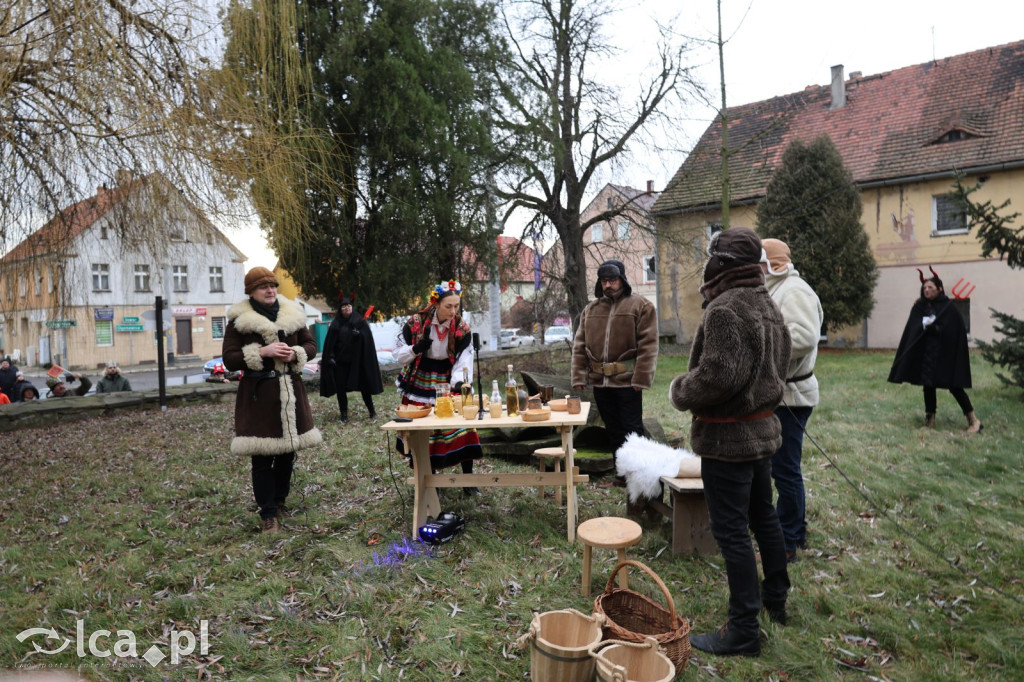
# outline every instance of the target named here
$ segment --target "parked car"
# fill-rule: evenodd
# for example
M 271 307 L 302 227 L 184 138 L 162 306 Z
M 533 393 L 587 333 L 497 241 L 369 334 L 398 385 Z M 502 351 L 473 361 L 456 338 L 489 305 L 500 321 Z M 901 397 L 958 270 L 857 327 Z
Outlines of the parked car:
M 504 349 L 514 348 L 522 346 L 536 345 L 536 340 L 533 336 L 516 329 L 500 329 L 499 348 Z
M 549 345 L 558 343 L 564 341 L 571 344 L 573 340 L 573 336 L 571 328 L 567 326 L 551 326 L 546 329 L 544 333 L 544 341 L 545 345 Z

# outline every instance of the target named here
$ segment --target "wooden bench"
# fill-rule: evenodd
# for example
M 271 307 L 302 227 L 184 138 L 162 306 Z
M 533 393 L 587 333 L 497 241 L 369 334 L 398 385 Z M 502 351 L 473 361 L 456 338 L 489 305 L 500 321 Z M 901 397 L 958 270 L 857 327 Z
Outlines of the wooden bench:
M 687 554 L 696 552 L 702 555 L 718 554 L 718 546 L 711 532 L 708 512 L 703 490 L 703 482 L 701 478 L 677 478 L 662 476 L 661 480 L 663 492 L 667 487 L 670 494 L 670 504 L 665 504 L 660 497 L 645 500 L 645 506 L 656 511 L 672 523 L 672 551 L 676 554 Z

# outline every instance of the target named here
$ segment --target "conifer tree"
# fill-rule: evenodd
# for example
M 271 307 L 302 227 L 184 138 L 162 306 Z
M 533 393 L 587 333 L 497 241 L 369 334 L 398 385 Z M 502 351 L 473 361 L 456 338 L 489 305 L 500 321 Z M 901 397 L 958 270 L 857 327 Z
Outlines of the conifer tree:
M 982 256 L 988 257 L 995 253 L 1006 259 L 1008 267 L 1016 269 L 1024 267 L 1024 227 L 1014 227 L 1015 220 L 1021 215 L 1017 212 L 1007 215 L 1001 213 L 1010 206 L 1010 199 L 995 207 L 991 201 L 975 202 L 970 197 L 981 187 L 980 183 L 967 188 L 963 183 L 963 177 L 957 177 L 954 187 L 953 195 L 964 208 L 971 228 L 977 228 L 977 237 L 982 247 Z M 1011 315 L 989 308 L 996 321 L 995 331 L 1004 337 L 991 342 L 977 341 L 983 356 L 989 363 L 1008 369 L 1010 377 L 997 372 L 997 377 L 1006 384 L 1024 388 L 1024 321 Z
M 862 205 L 859 192 L 836 147 L 826 135 L 808 143 L 796 139 L 785 148 L 780 166 L 774 171 L 766 189 L 766 197 L 757 207 L 758 230 L 762 238 L 779 238 L 791 248 L 794 266 L 820 297 L 829 331 L 862 322 L 870 313 L 874 305 L 873 295 L 878 273 L 865 230 L 861 223 Z

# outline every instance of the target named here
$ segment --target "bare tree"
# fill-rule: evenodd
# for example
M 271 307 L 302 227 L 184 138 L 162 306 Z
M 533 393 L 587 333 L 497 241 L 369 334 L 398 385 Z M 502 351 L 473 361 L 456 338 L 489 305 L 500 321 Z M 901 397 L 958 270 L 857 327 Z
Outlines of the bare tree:
M 600 38 L 601 25 L 614 13 L 603 0 L 524 0 L 507 4 L 504 15 L 513 50 L 501 85 L 506 105 L 495 113 L 495 128 L 505 136 L 500 142 L 511 150 L 499 196 L 507 202 L 506 218 L 519 208 L 536 214 L 529 229 L 551 224 L 563 244 L 565 285 L 571 317 L 576 318 L 588 301 L 582 235 L 591 224 L 613 218 L 625 209 L 622 205 L 600 213 L 583 222 L 580 217 L 582 202 L 596 171 L 626 152 L 634 138 L 657 118 L 666 100 L 695 85 L 687 68 L 683 66 L 684 45 L 672 45 L 664 31 L 659 46 L 659 65 L 653 74 L 639 85 L 633 101 L 591 76 L 595 61 L 614 50 Z

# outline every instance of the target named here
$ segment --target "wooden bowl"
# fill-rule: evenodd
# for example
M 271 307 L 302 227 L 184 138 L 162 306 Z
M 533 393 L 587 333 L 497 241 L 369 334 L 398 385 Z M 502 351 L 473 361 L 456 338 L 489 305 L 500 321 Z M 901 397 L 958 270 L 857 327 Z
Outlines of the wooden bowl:
M 528 410 L 521 412 L 522 421 L 535 422 L 549 420 L 551 416 L 551 410 L 547 409 L 536 409 L 532 410 Z
M 425 417 L 429 415 L 432 408 L 429 406 L 420 406 L 404 405 L 396 408 L 396 412 L 399 417 L 403 417 L 415 419 Z
M 548 407 L 553 411 L 567 411 L 568 408 L 566 399 L 563 398 L 559 399 L 553 399 L 548 402 Z

